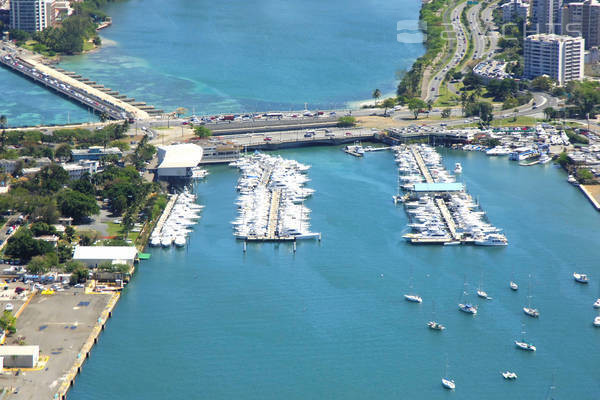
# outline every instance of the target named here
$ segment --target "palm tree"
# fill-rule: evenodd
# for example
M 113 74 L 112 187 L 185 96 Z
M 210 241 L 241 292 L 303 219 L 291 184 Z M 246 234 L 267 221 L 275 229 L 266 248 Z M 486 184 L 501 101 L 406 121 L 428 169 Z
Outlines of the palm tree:
M 0 128 L 2 129 L 2 133 L 0 135 L 0 147 L 3 151 L 4 149 L 6 137 L 6 131 L 5 129 L 7 125 L 7 117 L 4 115 L 0 115 Z
M 1 129 L 5 129 L 7 125 L 7 119 L 6 115 L 0 115 L 0 127 Z
M 377 101 L 381 96 L 381 91 L 379 89 L 375 89 L 372 95 L 372 96 L 375 100 L 375 105 L 377 105 Z
M 556 112 L 554 108 L 552 107 L 546 107 L 543 111 L 546 119 L 549 120 L 553 119 L 554 117 Z

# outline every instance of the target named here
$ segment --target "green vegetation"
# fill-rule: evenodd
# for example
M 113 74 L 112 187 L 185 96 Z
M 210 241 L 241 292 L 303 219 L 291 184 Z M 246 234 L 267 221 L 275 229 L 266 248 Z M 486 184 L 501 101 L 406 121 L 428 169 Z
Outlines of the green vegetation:
M 11 36 L 17 41 L 17 45 L 22 46 L 36 52 L 49 56 L 53 56 L 58 53 L 67 54 L 71 54 L 80 53 L 85 50 L 90 50 L 101 44 L 101 40 L 97 34 L 96 29 L 99 23 L 105 21 L 108 16 L 99 9 L 112 0 L 84 0 L 81 2 L 73 2 L 74 11 L 73 15 L 66 17 L 57 26 L 46 28 L 44 31 L 32 33 L 16 30 L 11 30 Z
M 110 262 L 106 262 L 104 263 L 103 263 L 98 266 L 98 270 L 104 272 L 121 273 L 125 274 L 129 272 L 130 268 L 130 266 L 126 264 L 113 264 Z
M 351 116 L 343 116 L 339 118 L 338 119 L 337 126 L 340 127 L 352 127 L 356 125 L 356 118 Z
M 572 164 L 572 160 L 568 157 L 567 153 L 563 151 L 563 152 L 560 153 L 556 160 L 556 162 L 562 166 L 564 168 L 566 168 L 567 165 Z
M 565 132 L 569 139 L 571 143 L 576 144 L 589 144 L 589 142 L 588 138 L 582 135 L 576 133 L 572 130 L 568 128 Z
M 2 317 L 0 317 L 0 329 L 4 330 L 10 334 L 12 334 L 16 333 L 16 319 L 13 315 L 11 311 L 4 311 Z
M 581 82 L 575 81 L 568 82 L 566 86 L 566 90 L 568 94 L 568 103 L 574 106 L 580 118 L 593 118 L 600 110 L 600 82 L 590 81 L 586 81 Z
M 212 136 L 212 131 L 208 128 L 207 127 L 202 125 L 197 125 L 199 126 L 194 126 L 194 134 L 199 138 L 207 138 L 211 136 Z
M 20 228 L 12 237 L 8 239 L 4 254 L 8 256 L 25 260 L 30 260 L 32 257 L 44 255 L 54 251 L 53 245 L 42 240 L 35 240 L 31 231 L 26 228 Z
M 420 11 L 420 21 L 425 26 L 426 42 L 425 40 L 426 53 L 415 61 L 412 67 L 404 76 L 398 86 L 397 90 L 397 94 L 403 103 L 413 97 L 420 96 L 420 89 L 423 73 L 426 67 L 431 64 L 446 45 L 446 41 L 442 34 L 445 30 L 441 15 L 443 8 L 449 4 L 446 0 L 435 0 L 423 4 Z
M 422 100 L 419 98 L 415 97 L 408 100 L 407 105 L 409 109 L 413 114 L 415 119 L 417 119 L 419 114 L 426 108 L 427 108 L 427 103 Z
M 594 174 L 588 169 L 586 168 L 578 168 L 576 171 L 576 176 L 578 181 L 583 184 L 588 184 L 595 183 L 596 181 Z

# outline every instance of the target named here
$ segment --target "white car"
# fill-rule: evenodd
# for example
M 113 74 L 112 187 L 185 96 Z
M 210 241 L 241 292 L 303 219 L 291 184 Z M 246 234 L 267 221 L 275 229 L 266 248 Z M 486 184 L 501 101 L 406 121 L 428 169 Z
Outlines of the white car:
M 13 311 L 14 307 L 12 304 L 13 303 L 7 303 L 5 306 L 5 311 Z

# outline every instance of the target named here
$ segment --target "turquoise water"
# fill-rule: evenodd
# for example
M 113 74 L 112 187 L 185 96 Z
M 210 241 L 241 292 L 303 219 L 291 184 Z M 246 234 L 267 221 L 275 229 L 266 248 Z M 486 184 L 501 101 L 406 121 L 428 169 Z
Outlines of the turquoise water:
M 418 18 L 420 2 L 404 0 L 400 1 L 372 0 L 368 1 L 328 0 L 283 1 L 263 0 L 252 2 L 233 0 L 217 3 L 204 0 L 174 0 L 167 3 L 159 0 L 131 0 L 112 4 L 106 10 L 113 19 L 113 26 L 103 31 L 104 45 L 99 51 L 87 55 L 65 58 L 60 66 L 79 73 L 93 80 L 162 109 L 171 110 L 181 106 L 200 113 L 230 112 L 299 109 L 306 103 L 312 108 L 342 107 L 347 101 L 368 99 L 376 87 L 386 94 L 395 90 L 396 71 L 408 68 L 423 51 L 422 44 L 397 43 L 397 21 Z M 64 118 L 44 106 L 52 95 L 48 94 L 36 104 L 35 115 L 21 116 L 24 108 L 0 100 L 0 107 L 15 124 Z M 11 97 L 20 95 L 18 88 L 20 78 L 3 71 L 0 77 Z M 87 120 L 87 113 L 81 109 L 70 117 L 74 120 Z M 29 92 L 33 90 L 33 83 L 25 82 Z
M 564 172 L 553 166 L 519 167 L 504 158 L 489 158 L 482 154 L 442 150 L 448 168 L 461 161 L 468 190 L 479 199 L 494 225 L 504 228 L 510 243 L 506 248 L 458 247 L 421 247 L 408 245 L 401 237 L 407 222 L 403 208 L 392 205 L 396 176 L 392 153 L 368 153 L 363 160 L 351 157 L 335 148 L 284 150 L 280 154 L 312 165 L 309 186 L 317 190 L 306 206 L 312 209 L 312 227 L 323 234 L 322 242 L 300 242 L 296 255 L 288 244 L 249 244 L 247 254 L 233 237 L 229 222 L 235 218 L 236 171 L 225 166 L 212 167 L 206 181 L 198 186 L 199 202 L 207 206 L 186 250 L 151 249 L 152 259 L 139 267 L 69 396 L 70 400 L 194 398 L 211 399 L 447 399 L 544 399 L 555 372 L 558 398 L 595 399 L 600 388 L 598 371 L 600 330 L 591 327 L 595 312 L 591 305 L 599 293 L 598 215 L 577 189 L 567 184 Z M 474 318 L 456 310 L 465 278 L 476 287 L 484 271 L 483 288 L 495 299 L 479 302 L 481 312 Z M 526 305 L 528 274 L 532 274 L 533 303 L 541 312 L 540 320 L 526 319 L 520 308 Z M 530 340 L 539 348 L 535 354 L 516 350 L 512 340 L 519 338 L 523 320 Z M 421 305 L 403 301 L 412 269 L 415 289 L 424 299 Z M 432 301 L 447 330 L 442 333 L 429 330 L 425 324 L 431 317 Z M 447 357 L 449 361 L 448 374 L 457 381 L 456 393 L 446 392 L 440 385 Z M 593 282 L 586 286 L 574 284 L 571 275 L 575 270 L 589 273 Z M 520 378 L 514 382 L 503 381 L 499 371 L 515 370 Z M 521 290 L 512 293 L 507 286 L 513 272 Z

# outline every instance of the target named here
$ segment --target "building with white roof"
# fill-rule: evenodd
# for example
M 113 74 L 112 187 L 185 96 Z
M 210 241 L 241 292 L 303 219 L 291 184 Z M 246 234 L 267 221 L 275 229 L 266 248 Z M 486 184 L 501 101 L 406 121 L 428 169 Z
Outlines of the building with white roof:
M 202 160 L 203 154 L 203 149 L 199 145 L 188 143 L 165 146 L 158 146 L 158 161 L 157 174 L 159 178 L 179 177 L 182 178 L 192 178 L 194 170 Z
M 137 258 L 138 252 L 137 248 L 133 246 L 77 246 L 74 251 L 73 260 L 82 262 L 89 267 L 96 267 L 104 263 L 109 262 L 113 264 L 126 264 L 132 266 Z
M 10 368 L 32 368 L 38 365 L 39 357 L 39 346 L 35 345 L 24 346 L 12 345 L 4 345 L 0 347 L 0 358 L 3 358 L 3 367 Z

